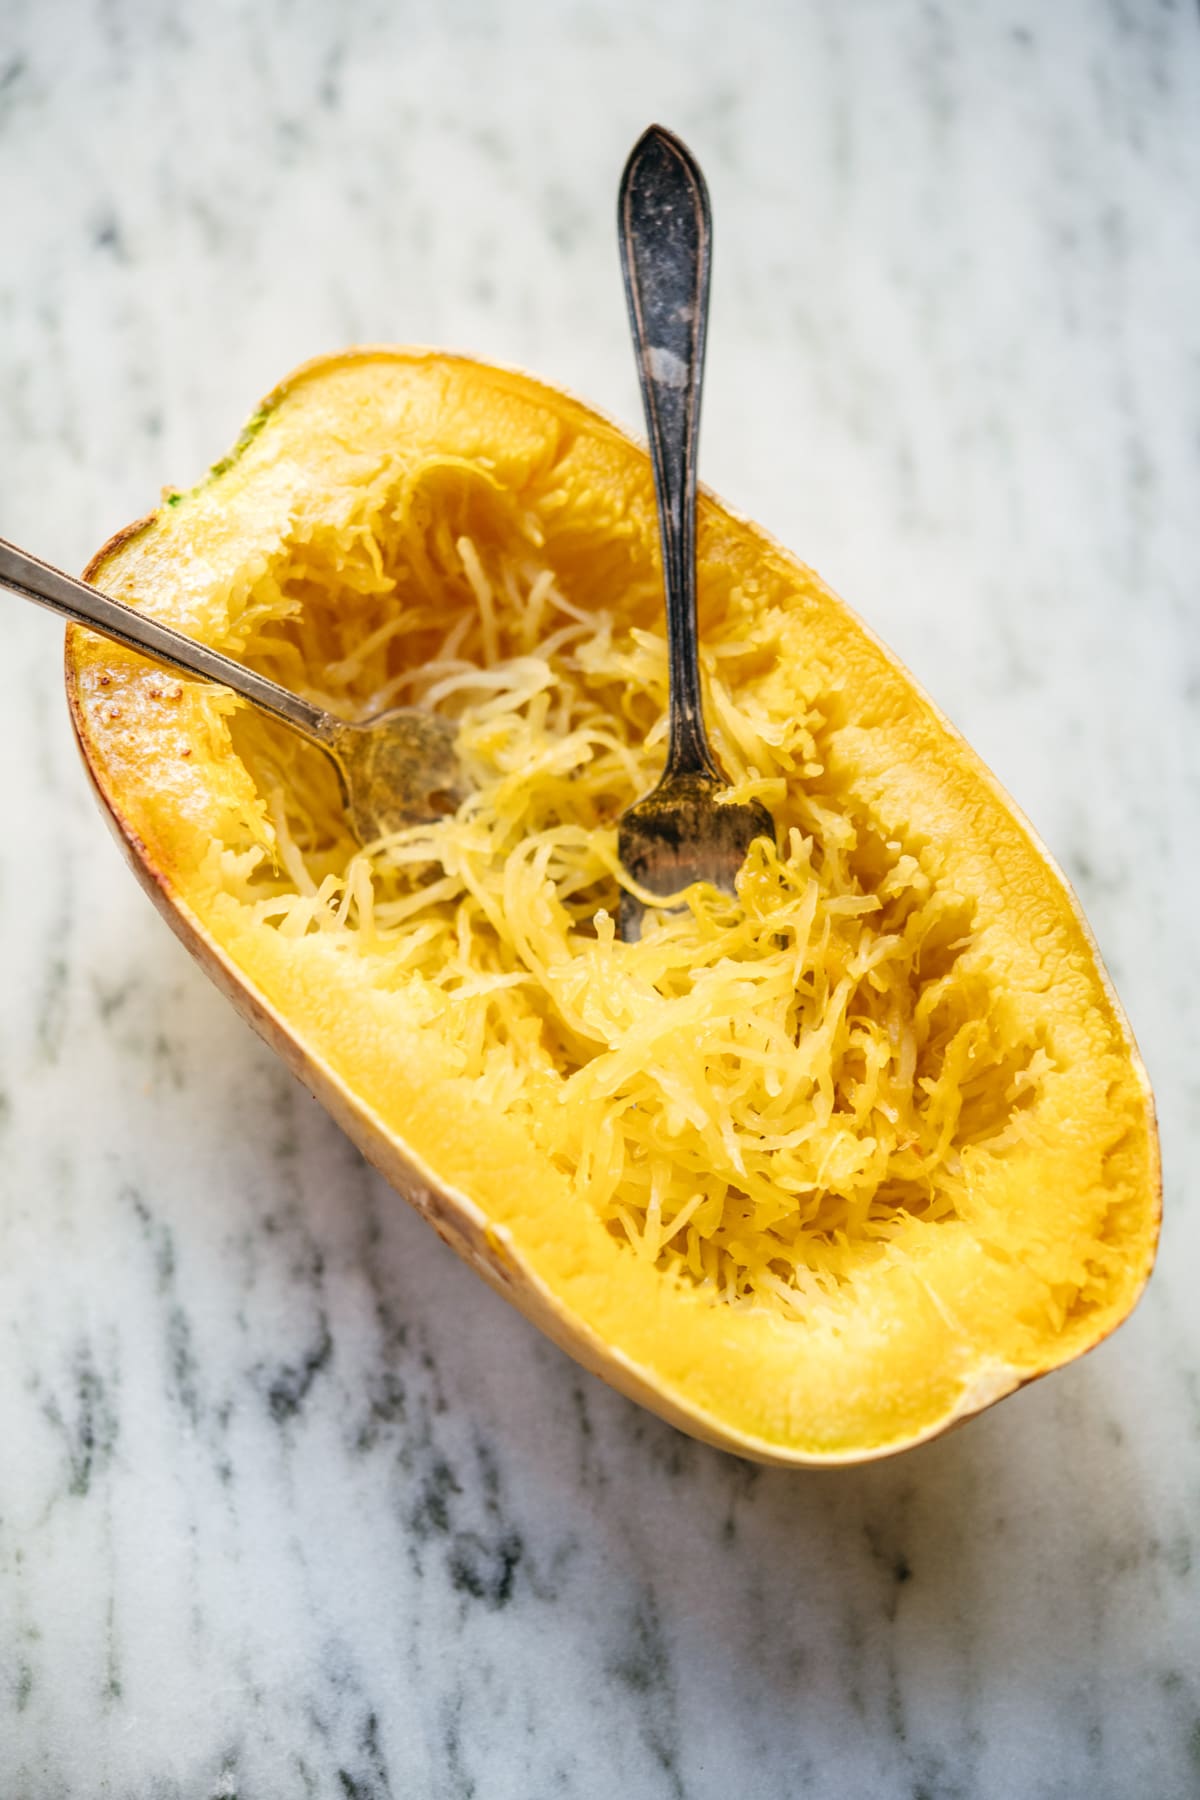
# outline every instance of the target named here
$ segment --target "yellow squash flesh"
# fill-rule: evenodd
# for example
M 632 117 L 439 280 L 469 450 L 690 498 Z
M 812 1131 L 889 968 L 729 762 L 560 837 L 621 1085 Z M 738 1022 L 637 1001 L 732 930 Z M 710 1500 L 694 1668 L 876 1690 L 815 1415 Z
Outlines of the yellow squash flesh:
M 706 681 L 718 748 L 739 792 L 761 792 L 781 828 L 778 857 L 763 849 L 746 877 L 744 914 L 701 892 L 652 968 L 609 939 L 616 813 L 654 778 L 665 678 L 653 498 L 646 455 L 608 421 L 535 380 L 443 354 L 379 349 L 321 360 L 281 384 L 210 479 L 110 541 L 87 572 L 100 587 L 348 711 L 413 698 L 459 710 L 499 855 L 487 851 L 478 817 L 446 825 L 442 852 L 402 846 L 360 858 L 338 822 L 336 790 L 317 756 L 213 689 L 177 679 L 79 629 L 68 633 L 67 689 L 85 766 L 140 879 L 191 952 L 384 1174 L 479 1272 L 585 1366 L 691 1434 L 765 1463 L 826 1465 L 864 1460 L 921 1442 L 1095 1345 L 1129 1313 L 1150 1273 L 1158 1233 L 1159 1168 L 1151 1095 L 1131 1037 L 1071 892 L 1000 787 L 899 665 L 812 572 L 708 495 L 699 504 L 699 580 Z M 637 1009 L 644 991 L 647 1015 L 675 1022 L 659 1042 Z

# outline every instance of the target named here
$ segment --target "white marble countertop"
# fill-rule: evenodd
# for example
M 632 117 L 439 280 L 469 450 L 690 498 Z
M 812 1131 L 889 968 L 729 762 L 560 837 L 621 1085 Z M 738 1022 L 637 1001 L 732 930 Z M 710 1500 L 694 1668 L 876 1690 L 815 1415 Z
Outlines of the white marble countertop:
M 301 358 L 354 340 L 444 343 L 527 366 L 637 420 L 613 232 L 615 179 L 637 131 L 657 116 L 689 139 L 709 172 L 718 236 L 702 467 L 709 482 L 811 560 L 896 647 L 1012 789 L 1078 885 L 1157 1084 L 1168 1182 L 1160 1268 L 1136 1317 L 1099 1351 L 940 1443 L 855 1473 L 767 1474 L 691 1443 L 586 1377 L 484 1288 L 392 1195 L 209 986 L 136 890 L 86 792 L 65 719 L 55 621 L 3 598 L 5 827 L 0 859 L 0 1785 L 2 1800 L 458 1797 L 815 1800 L 1177 1800 L 1200 1793 L 1200 1241 L 1190 1156 L 1200 1157 L 1200 985 L 1196 947 L 1200 642 L 1200 20 L 1194 4 L 697 4 L 357 5 L 0 0 L 0 532 L 68 566 L 226 448 L 258 395 Z

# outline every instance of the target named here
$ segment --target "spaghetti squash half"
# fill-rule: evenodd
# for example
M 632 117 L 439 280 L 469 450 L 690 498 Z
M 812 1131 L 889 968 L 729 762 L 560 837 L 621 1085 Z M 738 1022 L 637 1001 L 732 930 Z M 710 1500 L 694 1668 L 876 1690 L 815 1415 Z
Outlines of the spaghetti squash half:
M 1094 1345 L 1130 1311 L 1151 1269 L 1160 1191 L 1151 1097 L 1130 1035 L 1070 891 L 998 785 L 891 656 L 809 570 L 710 496 L 699 503 L 699 589 L 707 717 L 733 796 L 762 798 L 779 828 L 751 852 L 735 900 L 699 886 L 636 945 L 616 938 L 618 815 L 655 782 L 665 750 L 666 660 L 653 492 L 645 453 L 590 410 L 531 379 L 442 354 L 367 350 L 310 364 L 275 390 L 210 477 L 111 541 L 88 570 L 97 584 L 350 718 L 413 702 L 453 717 L 472 792 L 454 815 L 361 847 L 350 836 L 333 772 L 320 753 L 219 690 L 179 679 L 79 629 L 68 635 L 67 688 L 85 763 L 139 875 L 191 950 L 376 1163 L 453 1245 L 581 1362 L 690 1432 L 748 1456 L 787 1464 L 851 1462 L 915 1444 Z

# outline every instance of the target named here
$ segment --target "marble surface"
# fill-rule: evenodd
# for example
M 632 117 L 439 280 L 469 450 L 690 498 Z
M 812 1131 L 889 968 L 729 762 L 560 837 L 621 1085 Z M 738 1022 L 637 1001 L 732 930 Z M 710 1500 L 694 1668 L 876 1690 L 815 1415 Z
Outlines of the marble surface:
M 1157 1084 L 1168 1180 L 1161 1266 L 1136 1317 L 1103 1349 L 944 1441 L 875 1468 L 805 1476 L 759 1471 L 689 1442 L 582 1374 L 482 1287 L 390 1193 L 207 984 L 135 888 L 86 793 L 63 712 L 56 622 L 2 598 L 0 969 L 0 1791 L 3 1800 L 622 1796 L 944 1800 L 1177 1800 L 1200 1793 L 1200 1237 L 1191 1156 L 1200 1157 L 1200 985 L 1195 950 L 1200 682 L 1200 15 L 1184 0 L 977 4 L 445 4 L 0 0 L 0 531 L 67 565 L 224 450 L 257 397 L 297 360 L 355 339 L 447 343 L 534 368 L 636 421 L 612 224 L 615 181 L 628 144 L 653 116 L 683 132 L 708 168 L 718 233 L 703 464 L 709 482 L 812 560 L 902 654 L 1005 780 L 1077 883 Z

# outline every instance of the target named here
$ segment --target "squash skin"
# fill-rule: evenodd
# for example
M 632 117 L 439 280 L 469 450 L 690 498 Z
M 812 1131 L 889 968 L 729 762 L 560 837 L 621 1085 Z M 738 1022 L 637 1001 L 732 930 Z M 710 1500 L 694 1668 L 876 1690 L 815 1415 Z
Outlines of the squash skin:
M 1152 1266 L 1161 1208 L 1161 1186 L 1152 1099 L 1142 1064 L 1077 902 L 1063 878 L 1010 799 L 909 676 L 848 609 L 836 602 L 862 640 L 899 672 L 911 696 L 942 732 L 967 773 L 997 802 L 1036 858 L 1048 888 L 1068 903 L 1075 938 L 1103 992 L 1109 1019 L 1142 1104 L 1146 1151 L 1136 1258 L 1120 1310 L 1087 1337 L 1049 1346 L 1042 1362 L 1009 1365 L 985 1358 L 934 1379 L 924 1402 L 864 1441 L 816 1442 L 785 1416 L 773 1432 L 752 1431 L 688 1388 L 688 1380 L 670 1379 L 582 1316 L 524 1256 L 509 1226 L 490 1217 L 462 1182 L 453 1183 L 354 1085 L 237 963 L 176 887 L 165 859 L 142 839 L 111 778 L 88 709 L 82 678 L 89 656 L 95 661 L 95 640 L 72 626 L 66 645 L 66 683 L 74 729 L 91 785 L 135 873 L 175 932 L 256 1031 L 275 1049 L 387 1179 L 471 1266 L 582 1365 L 688 1433 L 744 1457 L 781 1466 L 835 1466 L 871 1460 L 928 1440 L 1103 1340 L 1136 1303 Z M 528 377 L 432 352 L 365 349 L 307 363 L 273 391 L 255 415 L 252 430 L 214 474 L 226 473 L 260 424 L 303 385 L 374 359 L 386 364 L 434 365 L 502 384 L 570 417 L 576 428 L 596 429 L 630 447 L 624 434 L 588 408 Z M 88 566 L 87 578 L 101 581 L 119 552 L 162 517 L 160 512 L 129 526 L 104 545 Z M 749 526 L 708 495 L 724 520 L 752 532 L 762 555 L 796 568 L 790 556 L 757 526 Z

